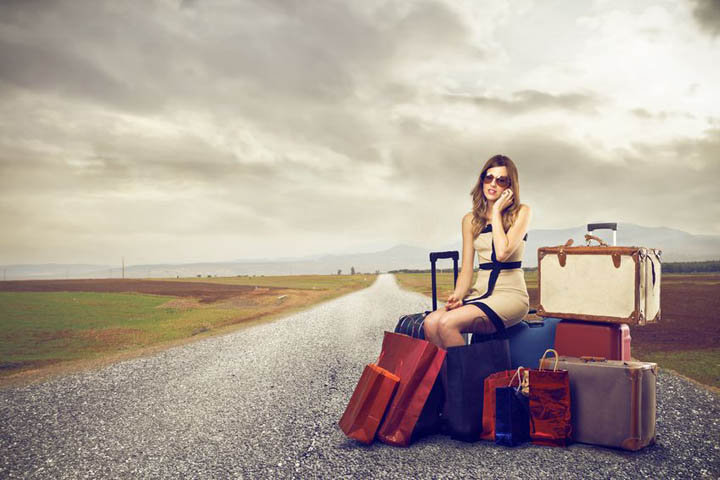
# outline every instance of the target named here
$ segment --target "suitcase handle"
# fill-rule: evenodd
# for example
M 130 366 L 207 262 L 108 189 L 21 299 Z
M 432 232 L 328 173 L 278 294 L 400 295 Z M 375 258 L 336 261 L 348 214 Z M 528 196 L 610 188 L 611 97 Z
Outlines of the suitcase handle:
M 459 251 L 443 251 L 441 252 L 430 252 L 430 259 L 431 263 L 435 263 L 436 259 L 446 258 L 450 258 L 456 261 L 459 259 Z
M 600 245 L 601 246 L 607 247 L 608 245 L 605 241 L 601 239 L 601 238 L 594 235 L 586 234 L 585 239 L 589 247 L 591 240 L 593 240 L 597 241 Z
M 614 231 L 617 231 L 617 223 L 591 223 L 593 224 L 588 224 L 587 227 L 588 232 L 598 229 L 610 229 Z
M 606 362 L 608 358 L 603 357 L 587 356 L 581 356 L 580 359 L 585 362 Z
M 429 256 L 431 264 L 431 274 L 433 311 L 437 310 L 437 294 L 436 271 L 436 263 L 437 259 L 449 258 L 453 260 L 453 268 L 454 278 L 453 285 L 456 285 L 458 274 L 458 267 L 459 251 L 443 251 L 441 252 L 431 252 Z
M 587 225 L 587 232 L 591 232 L 595 230 L 609 229 L 613 231 L 613 246 L 617 245 L 616 235 L 617 229 L 617 223 L 592 223 Z

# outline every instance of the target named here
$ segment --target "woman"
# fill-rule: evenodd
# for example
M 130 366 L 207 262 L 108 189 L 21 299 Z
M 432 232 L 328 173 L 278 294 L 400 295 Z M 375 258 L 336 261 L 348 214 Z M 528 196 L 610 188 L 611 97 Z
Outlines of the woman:
M 429 314 L 424 321 L 425 338 L 438 346 L 445 348 L 466 344 L 462 333 L 488 334 L 497 331 L 500 321 L 506 328 L 516 324 L 528 313 L 529 299 L 521 264 L 531 213 L 529 206 L 520 204 L 517 167 L 509 157 L 496 154 L 485 163 L 477 183 L 471 192 L 473 203 L 473 210 L 462 218 L 463 251 L 461 272 L 453 293 L 449 296 L 445 306 Z M 473 275 L 473 258 L 476 250 L 480 264 L 477 279 L 470 289 Z

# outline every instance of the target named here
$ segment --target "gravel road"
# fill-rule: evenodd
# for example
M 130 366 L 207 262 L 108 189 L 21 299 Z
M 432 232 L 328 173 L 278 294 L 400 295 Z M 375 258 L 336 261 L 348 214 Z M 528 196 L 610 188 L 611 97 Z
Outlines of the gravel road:
M 99 370 L 60 377 L 44 383 L 0 390 L 0 478 L 314 478 L 555 478 L 720 478 L 720 397 L 676 376 L 661 372 L 658 381 L 657 445 L 635 453 L 577 444 L 567 448 L 528 446 L 511 449 L 484 442 L 465 444 L 436 434 L 405 449 L 377 443 L 367 447 L 346 438 L 336 425 L 365 365 L 377 359 L 384 329 L 392 329 L 398 316 L 428 307 L 426 297 L 399 289 L 392 275 L 381 275 L 373 286 L 268 324 L 174 348 L 152 356 L 122 362 Z

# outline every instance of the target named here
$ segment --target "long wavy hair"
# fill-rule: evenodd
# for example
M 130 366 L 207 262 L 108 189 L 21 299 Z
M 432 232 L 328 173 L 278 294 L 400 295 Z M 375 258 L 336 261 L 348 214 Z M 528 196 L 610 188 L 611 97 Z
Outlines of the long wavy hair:
M 520 199 L 520 188 L 517 168 L 513 161 L 508 157 L 503 155 L 495 155 L 488 160 L 483 167 L 480 175 L 476 184 L 470 193 L 473 201 L 473 218 L 472 222 L 473 228 L 473 237 L 476 238 L 487 224 L 485 217 L 488 207 L 488 202 L 483 192 L 483 182 L 488 169 L 495 167 L 506 166 L 510 183 L 510 187 L 513 191 L 513 197 L 509 206 L 504 209 L 501 215 L 504 229 L 506 233 L 515 221 L 521 204 Z

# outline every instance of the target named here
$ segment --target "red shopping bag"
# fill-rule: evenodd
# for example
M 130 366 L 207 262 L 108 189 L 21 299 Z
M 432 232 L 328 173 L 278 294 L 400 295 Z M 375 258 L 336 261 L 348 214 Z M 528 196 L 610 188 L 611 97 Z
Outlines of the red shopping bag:
M 418 339 L 405 335 L 386 331 L 377 365 L 397 375 L 400 379 L 396 392 L 377 433 L 378 439 L 385 443 L 400 446 L 408 446 L 412 440 L 414 431 L 421 414 L 435 416 L 439 415 L 440 405 L 436 405 L 423 411 L 435 383 L 445 357 L 446 351 L 427 341 Z M 432 423 L 424 419 L 423 423 Z
M 557 446 L 566 446 L 570 441 L 572 428 L 571 423 L 571 410 L 568 370 L 557 370 L 557 351 L 548 348 L 540 361 L 538 370 L 525 370 L 523 374 L 528 386 L 531 423 L 530 435 L 532 443 L 540 445 Z M 549 352 L 555 353 L 555 365 L 552 371 L 544 369 L 545 358 Z
M 483 394 L 484 396 L 482 418 L 482 433 L 480 437 L 482 440 L 495 441 L 495 429 L 496 395 L 495 391 L 497 387 L 518 386 L 520 380 L 517 370 L 506 370 L 504 371 L 496 372 L 485 378 Z
M 399 382 L 399 377 L 376 365 L 370 363 L 365 368 L 343 415 L 339 422 L 339 426 L 346 435 L 363 443 L 370 444 L 373 440 L 386 409 Z

